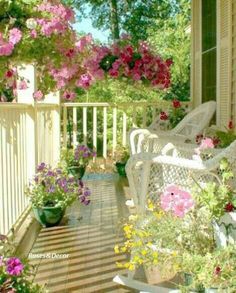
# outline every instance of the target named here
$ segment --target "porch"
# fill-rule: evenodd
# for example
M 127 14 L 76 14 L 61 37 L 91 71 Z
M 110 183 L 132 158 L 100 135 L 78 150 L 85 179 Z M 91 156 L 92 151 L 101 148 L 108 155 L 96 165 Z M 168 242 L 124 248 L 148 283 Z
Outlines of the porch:
M 94 174 L 90 173 L 85 176 L 85 182 L 92 189 L 91 203 L 86 209 L 76 204 L 69 208 L 61 224 L 56 227 L 41 229 L 36 241 L 29 255 L 31 263 L 37 267 L 37 273 L 35 281 L 42 285 L 46 284 L 49 292 L 131 292 L 135 292 L 124 287 L 115 284 L 112 280 L 116 274 L 124 272 L 124 270 L 117 268 L 116 263 L 125 259 L 126 255 L 115 255 L 114 250 L 114 246 L 122 241 L 121 224 L 127 216 L 128 212 L 125 206 L 124 186 L 127 184 L 126 180 L 119 179 L 118 175 L 110 174 Z M 68 258 L 59 257 L 64 254 L 68 254 Z M 37 257 L 38 253 L 42 255 L 42 258 Z M 58 258 L 52 257 L 57 254 Z M 48 258 L 43 258 L 47 255 L 48 253 Z

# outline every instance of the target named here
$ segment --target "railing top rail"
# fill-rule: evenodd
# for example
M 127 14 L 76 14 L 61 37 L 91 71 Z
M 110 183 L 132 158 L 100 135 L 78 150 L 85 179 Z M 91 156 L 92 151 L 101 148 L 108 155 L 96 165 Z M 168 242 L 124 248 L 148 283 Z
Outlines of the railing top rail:
M 116 102 L 118 103 L 111 102 L 87 102 L 89 103 L 83 102 L 80 103 L 76 102 L 66 103 L 62 103 L 62 106 L 67 108 L 74 107 L 122 107 L 133 106 L 137 107 L 142 106 L 159 106 L 170 105 L 172 101 L 160 100 L 156 102 L 151 102 L 145 101 L 139 102 L 135 101 L 131 102 Z M 190 101 L 186 101 L 188 102 L 181 102 L 181 104 L 186 105 L 191 105 L 192 102 Z
M 18 108 L 23 109 L 27 109 L 33 106 L 31 105 L 33 104 L 21 103 L 14 103 L 4 102 L 0 102 L 0 109 L 3 108 L 14 108 L 14 109 L 16 108 L 20 109 Z

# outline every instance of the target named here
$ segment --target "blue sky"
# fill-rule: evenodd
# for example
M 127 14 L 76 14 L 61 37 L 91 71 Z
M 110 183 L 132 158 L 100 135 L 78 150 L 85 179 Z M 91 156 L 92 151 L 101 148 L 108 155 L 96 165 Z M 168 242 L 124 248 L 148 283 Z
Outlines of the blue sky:
M 93 35 L 94 39 L 97 39 L 101 41 L 102 42 L 107 42 L 109 33 L 108 31 L 102 31 L 97 29 L 92 26 L 92 22 L 90 18 L 84 18 L 80 21 L 82 22 L 77 22 L 72 26 L 79 32 L 90 33 Z

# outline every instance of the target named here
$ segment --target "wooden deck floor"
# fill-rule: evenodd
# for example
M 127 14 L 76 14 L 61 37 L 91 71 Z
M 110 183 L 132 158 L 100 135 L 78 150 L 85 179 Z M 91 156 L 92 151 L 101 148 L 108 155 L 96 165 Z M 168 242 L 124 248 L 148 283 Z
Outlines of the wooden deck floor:
M 49 258 L 39 258 L 31 259 L 32 264 L 37 265 L 38 269 L 35 281 L 41 284 L 46 284 L 49 292 L 58 292 L 62 293 L 77 292 L 82 292 L 86 293 L 93 292 L 98 292 L 102 293 L 109 292 L 136 292 L 120 286 L 111 281 L 117 273 L 122 273 L 122 271 L 116 267 L 116 262 L 125 258 L 126 256 L 114 255 L 114 245 L 122 241 L 119 231 L 122 221 L 127 215 L 127 210 L 124 203 L 125 199 L 122 188 L 123 182 L 115 175 L 104 174 L 102 175 L 95 175 L 91 174 L 86 177 L 86 184 L 92 189 L 91 204 L 87 207 L 82 207 L 76 204 L 68 210 L 66 217 L 60 225 L 52 228 L 42 229 L 31 252 L 33 254 L 42 254 L 50 256 Z M 69 257 L 64 259 L 52 258 L 54 254 L 69 254 Z

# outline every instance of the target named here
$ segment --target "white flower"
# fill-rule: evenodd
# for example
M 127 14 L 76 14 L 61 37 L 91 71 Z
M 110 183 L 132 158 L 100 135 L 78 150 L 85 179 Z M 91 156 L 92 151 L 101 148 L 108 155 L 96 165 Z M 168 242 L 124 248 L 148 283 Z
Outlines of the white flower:
M 28 20 L 27 18 L 26 24 L 27 28 L 31 29 L 35 29 L 37 25 L 37 23 L 35 19 L 33 18 L 29 18 Z

